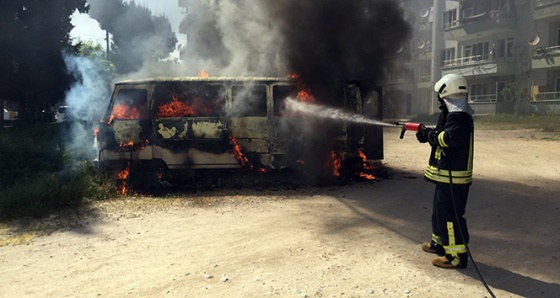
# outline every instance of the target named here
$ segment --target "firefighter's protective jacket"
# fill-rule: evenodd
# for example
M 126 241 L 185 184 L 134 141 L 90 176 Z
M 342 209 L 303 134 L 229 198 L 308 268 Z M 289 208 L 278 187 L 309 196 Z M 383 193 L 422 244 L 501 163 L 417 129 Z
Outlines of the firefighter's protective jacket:
M 434 133 L 431 151 L 428 168 L 427 166 L 424 175 L 428 181 L 436 183 L 450 183 L 449 170 L 451 170 L 453 184 L 457 184 L 470 185 L 472 182 L 474 142 L 474 126 L 473 119 L 470 112 L 464 111 L 458 111 L 450 110 L 443 104 L 443 110 L 439 117 Z

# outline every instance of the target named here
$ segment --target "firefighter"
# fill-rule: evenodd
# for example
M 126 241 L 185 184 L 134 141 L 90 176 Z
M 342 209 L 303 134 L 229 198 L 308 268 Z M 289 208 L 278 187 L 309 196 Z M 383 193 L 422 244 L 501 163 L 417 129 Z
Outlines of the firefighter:
M 468 103 L 468 92 L 466 80 L 462 76 L 454 74 L 449 74 L 442 77 L 435 85 L 435 92 L 437 93 L 441 111 L 435 128 L 427 128 L 420 130 L 416 133 L 417 138 L 420 143 L 429 143 L 431 147 L 429 162 L 424 174 L 426 180 L 435 184 L 435 192 L 433 200 L 432 223 L 432 241 L 421 244 L 423 251 L 439 255 L 432 260 L 432 265 L 443 268 L 466 268 L 468 261 L 467 245 L 469 240 L 467 225 L 464 215 L 470 186 L 472 182 L 472 177 L 474 134 L 474 126 L 472 116 L 474 112 Z

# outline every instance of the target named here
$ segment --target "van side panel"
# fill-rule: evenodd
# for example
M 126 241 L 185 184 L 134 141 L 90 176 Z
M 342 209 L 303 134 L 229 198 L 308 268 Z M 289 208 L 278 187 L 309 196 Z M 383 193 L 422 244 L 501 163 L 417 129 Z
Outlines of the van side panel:
M 305 164 L 312 168 L 320 168 L 332 162 L 333 155 L 340 159 L 361 157 L 363 151 L 369 159 L 382 156 L 382 132 L 373 132 L 359 124 L 343 123 L 296 113 L 286 113 L 285 98 L 299 98 L 301 88 L 293 81 L 281 78 L 170 78 L 117 83 L 106 116 L 100 124 L 98 137 L 100 164 L 106 164 L 137 160 L 149 161 L 158 164 L 162 162 L 170 169 L 219 169 L 240 168 L 248 164 L 256 169 L 268 168 L 277 169 Z M 379 115 L 366 100 L 362 101 L 359 84 L 350 83 L 336 96 L 335 100 L 344 99 L 344 109 L 356 113 L 374 117 Z

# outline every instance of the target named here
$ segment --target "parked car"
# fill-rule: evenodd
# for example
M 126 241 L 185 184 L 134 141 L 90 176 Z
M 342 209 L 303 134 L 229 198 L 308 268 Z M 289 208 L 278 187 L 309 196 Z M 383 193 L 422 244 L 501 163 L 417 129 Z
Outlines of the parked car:
M 4 116 L 3 114 L 3 119 L 6 121 L 13 121 L 17 120 L 18 116 L 18 112 L 12 111 L 8 111 L 5 107 L 3 110 Z
M 63 105 L 58 108 L 55 114 L 55 119 L 57 123 L 59 123 L 64 122 L 69 120 L 68 111 L 68 106 Z

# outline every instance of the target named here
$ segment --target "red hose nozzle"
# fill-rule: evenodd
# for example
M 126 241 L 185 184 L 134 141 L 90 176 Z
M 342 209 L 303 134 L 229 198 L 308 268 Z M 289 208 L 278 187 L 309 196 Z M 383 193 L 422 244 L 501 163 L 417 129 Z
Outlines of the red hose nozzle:
M 396 122 L 395 124 L 401 127 L 401 131 L 400 138 L 402 139 L 406 130 L 415 131 L 419 131 L 425 129 L 425 128 L 424 124 L 420 123 L 409 122 L 405 122 L 399 121 L 400 122 Z

